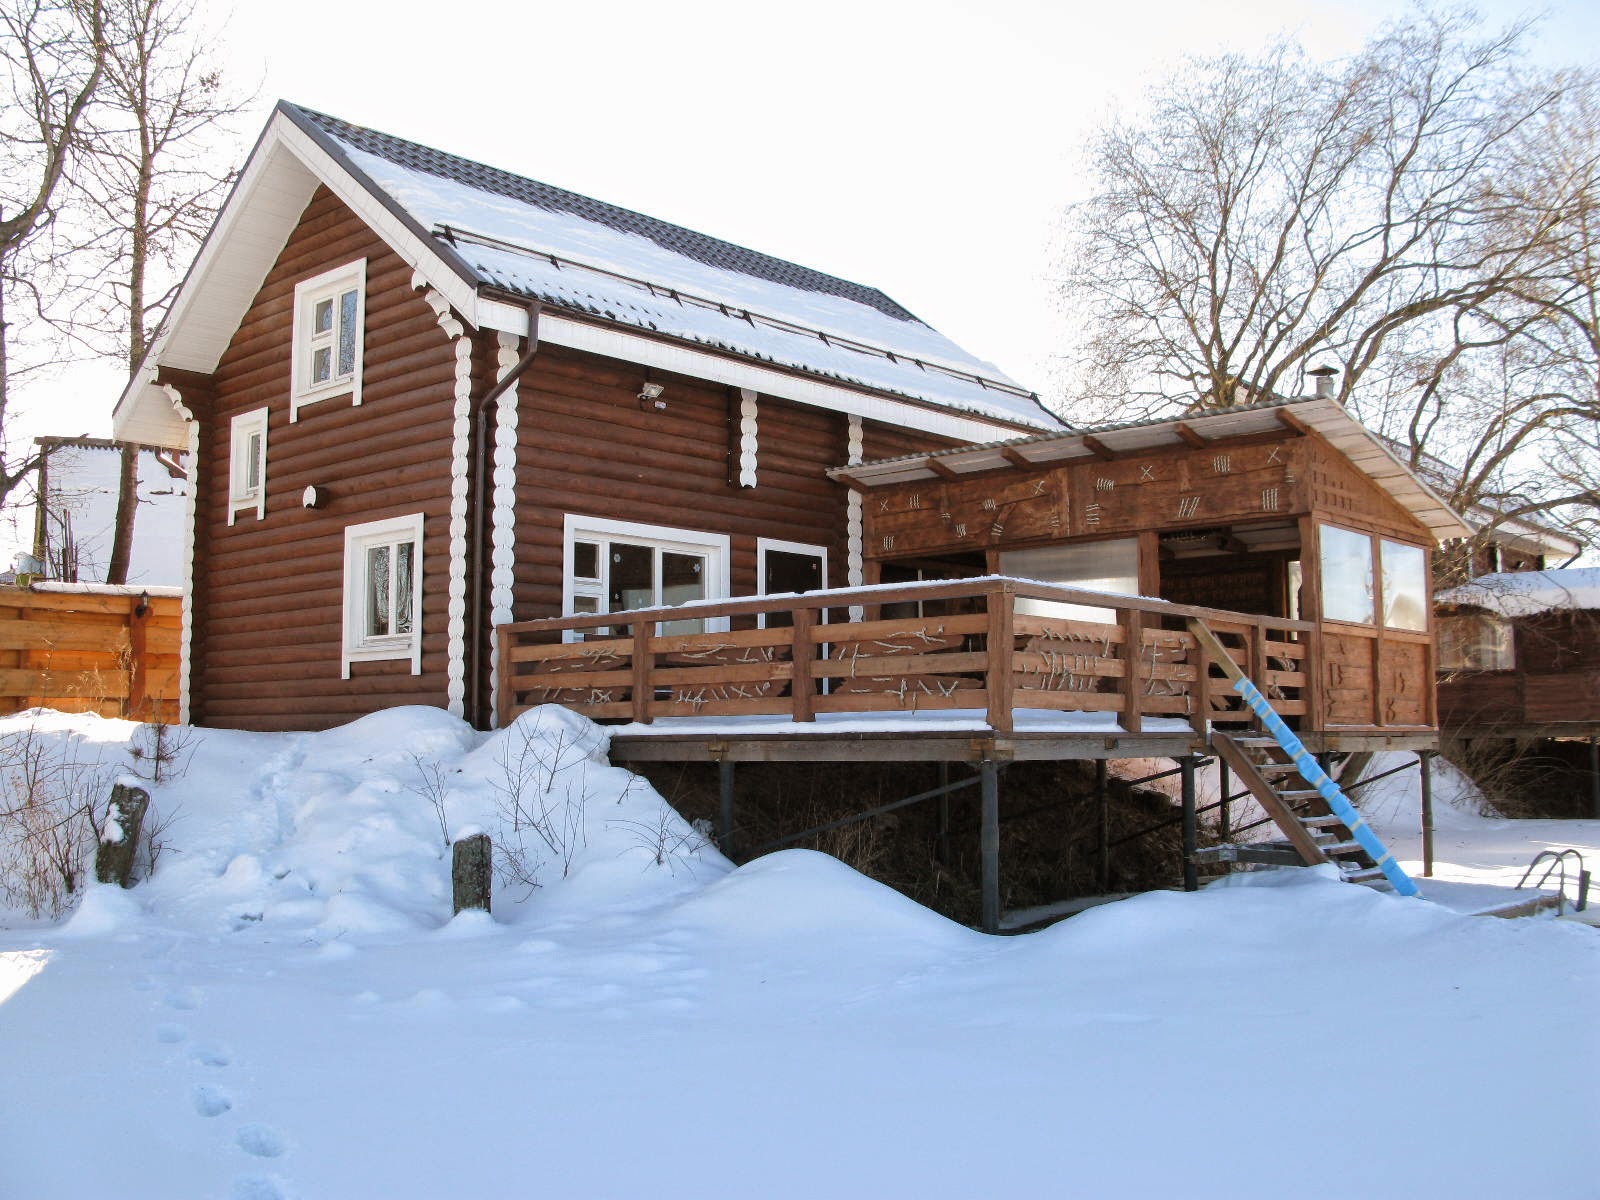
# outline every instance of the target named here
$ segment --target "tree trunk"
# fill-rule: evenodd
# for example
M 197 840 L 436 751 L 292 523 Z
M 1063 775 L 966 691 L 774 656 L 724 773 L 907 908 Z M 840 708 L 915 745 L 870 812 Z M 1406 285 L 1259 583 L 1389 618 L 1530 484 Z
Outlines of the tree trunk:
M 121 456 L 118 497 L 112 545 L 106 580 L 107 584 L 126 584 L 129 566 L 134 523 L 138 499 L 137 495 L 139 446 L 132 443 L 120 443 L 119 448 Z

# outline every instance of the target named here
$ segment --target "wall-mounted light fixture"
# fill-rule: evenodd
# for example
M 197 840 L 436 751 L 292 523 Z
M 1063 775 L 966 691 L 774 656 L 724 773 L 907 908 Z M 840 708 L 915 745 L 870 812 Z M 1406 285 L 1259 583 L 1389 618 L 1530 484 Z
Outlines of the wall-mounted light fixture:
M 641 409 L 653 409 L 657 411 L 666 410 L 667 402 L 661 398 L 664 391 L 664 385 L 654 382 L 644 382 L 638 396 Z
M 328 500 L 326 491 L 314 485 L 308 485 L 302 493 L 302 506 L 307 509 L 318 509 Z

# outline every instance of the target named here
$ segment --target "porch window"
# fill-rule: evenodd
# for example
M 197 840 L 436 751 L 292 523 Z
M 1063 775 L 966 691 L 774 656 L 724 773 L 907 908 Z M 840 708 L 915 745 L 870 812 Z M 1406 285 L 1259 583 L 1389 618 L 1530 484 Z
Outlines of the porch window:
M 1330 525 L 1321 525 L 1319 530 L 1321 550 L 1322 613 L 1323 619 L 1370 624 L 1375 620 L 1375 588 L 1372 540 L 1368 535 Z
M 345 616 L 343 675 L 348 679 L 352 661 L 410 660 L 413 675 L 421 672 L 420 645 L 423 517 L 420 513 L 406 517 L 346 527 L 345 536 L 344 608 Z
M 1024 550 L 1003 552 L 1000 556 L 1000 572 L 1005 575 L 1130 596 L 1138 596 L 1139 567 L 1137 539 L 1128 538 L 1075 544 L 1069 543 Z M 1016 600 L 1016 612 L 1022 614 L 1104 622 L 1115 621 L 1115 613 L 1111 609 L 1025 598 Z
M 1469 613 L 1442 616 L 1438 618 L 1439 647 L 1438 658 L 1438 672 L 1511 670 L 1515 668 L 1514 638 L 1511 623 L 1498 615 Z
M 700 599 L 724 598 L 729 594 L 728 537 L 689 530 L 568 515 L 565 524 L 564 613 L 574 615 L 677 605 Z M 698 618 L 659 622 L 659 633 L 688 634 L 707 631 L 708 621 Z
M 1428 626 L 1427 568 L 1426 552 L 1420 547 L 1383 539 L 1381 543 L 1380 552 L 1382 570 L 1383 624 L 1391 628 L 1424 631 Z
M 354 405 L 361 404 L 361 378 L 363 357 L 365 258 L 304 281 L 295 287 L 291 421 L 297 420 L 300 407 L 328 398 L 349 394 Z

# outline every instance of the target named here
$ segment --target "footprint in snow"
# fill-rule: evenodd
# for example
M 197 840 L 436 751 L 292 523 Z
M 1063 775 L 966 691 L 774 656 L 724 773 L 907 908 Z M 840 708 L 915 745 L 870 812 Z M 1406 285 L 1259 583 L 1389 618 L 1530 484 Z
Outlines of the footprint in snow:
M 217 1068 L 228 1066 L 231 1062 L 231 1054 L 227 1048 L 216 1044 L 207 1043 L 195 1046 L 191 1051 L 191 1057 L 198 1065 Z
M 230 1194 L 230 1200 L 287 1200 L 288 1194 L 280 1182 L 271 1176 L 243 1176 L 234 1181 Z
M 200 1004 L 199 994 L 193 988 L 183 987 L 168 992 L 164 998 L 164 1002 L 167 1007 L 180 1011 L 191 1011 L 197 1009 Z
M 229 1111 L 233 1106 L 232 1099 L 225 1090 L 214 1085 L 199 1085 L 192 1092 L 192 1102 L 197 1113 L 202 1116 L 210 1118 L 219 1116 Z
M 185 1040 L 188 1035 L 187 1029 L 182 1024 L 174 1023 L 162 1023 L 156 1027 L 156 1035 L 157 1041 L 167 1044 L 177 1044 Z
M 287 1143 L 282 1134 L 272 1127 L 257 1122 L 240 1126 L 236 1138 L 239 1148 L 250 1155 L 263 1158 L 277 1158 L 287 1151 Z

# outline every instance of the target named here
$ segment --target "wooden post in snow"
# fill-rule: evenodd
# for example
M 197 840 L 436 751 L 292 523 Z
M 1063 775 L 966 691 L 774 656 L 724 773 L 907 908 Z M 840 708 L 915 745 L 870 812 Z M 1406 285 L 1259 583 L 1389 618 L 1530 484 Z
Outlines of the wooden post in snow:
M 130 886 L 133 864 L 143 820 L 149 804 L 149 794 L 141 788 L 118 784 L 113 787 L 107 825 L 96 851 L 95 862 L 95 877 L 99 883 L 115 883 L 123 887 Z
M 481 910 L 486 912 L 490 910 L 492 879 L 492 844 L 488 833 L 476 833 L 457 840 L 452 848 L 453 913 L 457 915 L 466 910 Z

